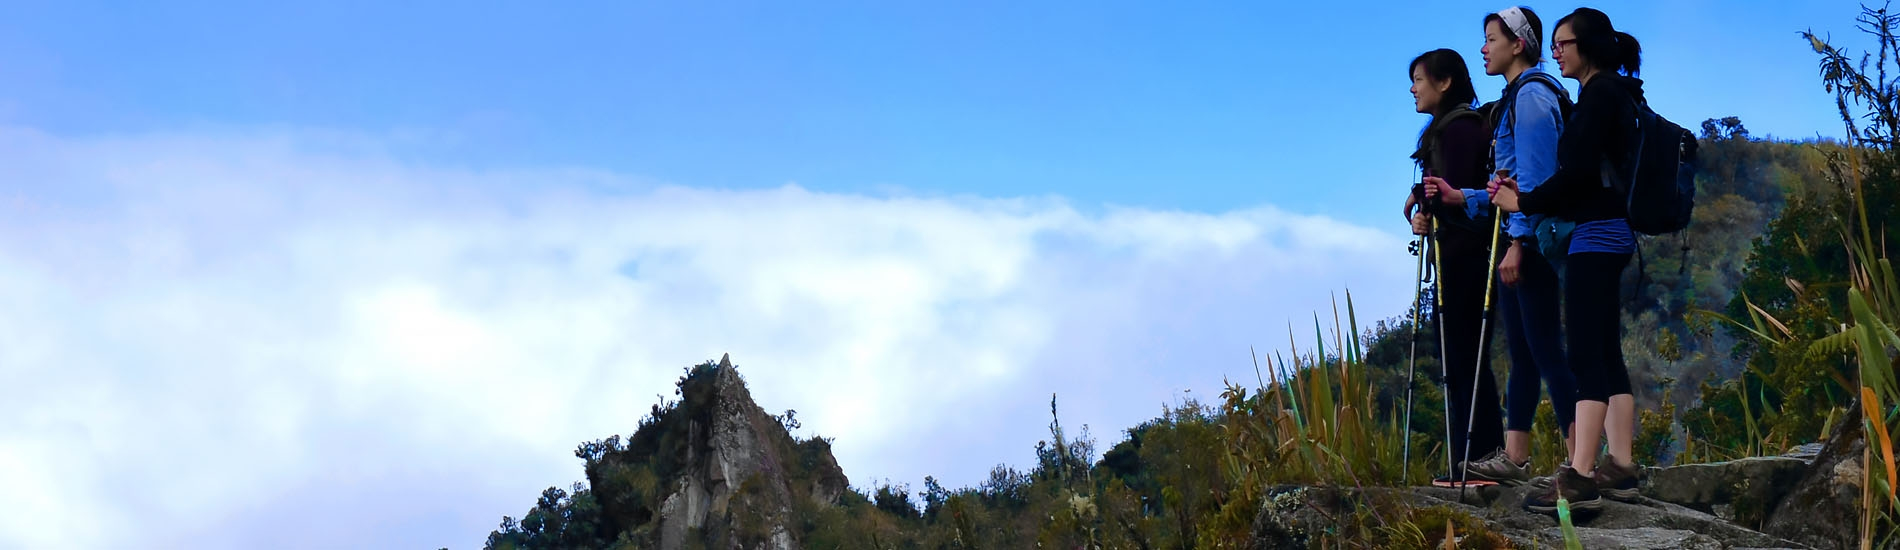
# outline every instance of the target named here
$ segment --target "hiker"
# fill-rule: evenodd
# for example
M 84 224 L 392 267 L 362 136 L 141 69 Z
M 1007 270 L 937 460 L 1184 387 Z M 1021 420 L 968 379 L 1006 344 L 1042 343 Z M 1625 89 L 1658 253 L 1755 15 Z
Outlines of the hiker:
M 1468 216 L 1462 208 L 1426 201 L 1421 208 L 1422 190 L 1416 187 L 1406 200 L 1405 213 L 1417 235 L 1432 234 L 1438 263 L 1437 284 L 1442 306 L 1432 308 L 1441 336 L 1441 363 L 1445 371 L 1447 403 L 1447 448 L 1453 465 L 1465 463 L 1464 449 L 1494 449 L 1503 443 L 1496 382 L 1488 366 L 1489 358 L 1478 346 L 1490 263 L 1487 253 L 1493 223 Z M 1464 58 L 1452 49 L 1437 49 L 1414 58 L 1409 68 L 1416 111 L 1433 115 L 1412 157 L 1423 170 L 1422 188 L 1443 185 L 1475 190 L 1485 187 L 1489 161 L 1489 134 L 1481 115 L 1472 109 L 1476 96 Z M 1450 470 L 1434 484 L 1449 485 L 1465 476 Z M 1468 418 L 1475 389 L 1477 408 L 1475 425 Z M 1467 431 L 1472 444 L 1465 444 Z
M 1600 509 L 1600 495 L 1622 500 L 1638 500 L 1637 467 L 1632 454 L 1635 416 L 1632 388 L 1621 349 L 1620 278 L 1637 245 L 1628 222 L 1626 196 L 1605 183 L 1604 165 L 1622 166 L 1638 132 L 1634 121 L 1643 98 L 1642 81 L 1636 78 L 1640 65 L 1640 45 L 1633 36 L 1616 30 L 1603 12 L 1581 7 L 1558 21 L 1551 38 L 1552 51 L 1563 75 L 1581 83 L 1578 101 L 1559 142 L 1557 172 L 1533 190 L 1519 193 L 1519 182 L 1506 179 L 1491 182 L 1491 200 L 1507 211 L 1555 215 L 1576 222 L 1563 264 L 1567 359 L 1578 383 L 1570 467 L 1560 467 L 1549 486 L 1526 495 L 1525 509 L 1553 514 L 1560 496 L 1575 510 Z M 1608 439 L 1608 456 L 1598 460 L 1599 435 Z
M 1543 384 L 1548 387 L 1561 434 L 1568 451 L 1575 403 L 1575 379 L 1565 360 L 1560 328 L 1559 282 L 1556 269 L 1539 249 L 1537 227 L 1555 228 L 1564 221 L 1541 214 L 1511 213 L 1506 220 L 1510 244 L 1498 267 L 1501 324 L 1505 326 L 1511 365 L 1505 391 L 1506 429 L 1503 447 L 1466 467 L 1471 478 L 1515 486 L 1530 481 L 1530 435 Z M 1485 44 L 1482 50 L 1487 75 L 1503 76 L 1507 84 L 1491 111 L 1494 168 L 1510 171 L 1524 193 L 1535 189 L 1556 170 L 1558 140 L 1570 101 L 1555 77 L 1542 69 L 1542 20 L 1528 7 L 1511 7 L 1483 18 Z M 1492 208 L 1488 190 L 1464 191 L 1448 186 L 1425 189 L 1428 196 L 1441 196 L 1447 204 L 1463 205 L 1468 215 L 1478 216 Z

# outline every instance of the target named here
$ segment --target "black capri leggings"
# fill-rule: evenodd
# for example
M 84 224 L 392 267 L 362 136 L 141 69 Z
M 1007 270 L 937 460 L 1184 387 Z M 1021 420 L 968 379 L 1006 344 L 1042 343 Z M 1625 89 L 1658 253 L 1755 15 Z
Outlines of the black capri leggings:
M 1567 335 L 1567 355 L 1569 366 L 1575 376 L 1578 400 L 1606 402 L 1611 395 L 1633 394 L 1621 347 L 1620 288 L 1621 276 L 1631 257 L 1629 253 L 1584 252 L 1568 254 L 1565 270 L 1564 300 Z

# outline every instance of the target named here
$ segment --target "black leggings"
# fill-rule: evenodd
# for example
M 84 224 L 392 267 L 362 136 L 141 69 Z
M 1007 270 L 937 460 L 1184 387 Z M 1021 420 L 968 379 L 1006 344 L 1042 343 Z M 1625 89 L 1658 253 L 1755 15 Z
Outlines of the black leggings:
M 1509 346 L 1511 367 L 1505 393 L 1507 430 L 1529 432 L 1533 430 L 1534 419 L 1544 385 L 1548 387 L 1559 428 L 1567 436 L 1573 423 L 1576 397 L 1575 375 L 1567 364 L 1561 326 L 1560 284 L 1555 269 L 1534 247 L 1520 247 L 1522 262 L 1516 287 L 1501 287 L 1499 294 L 1499 322 L 1507 327 L 1506 336 Z
M 1503 446 L 1503 419 L 1496 380 L 1490 365 L 1490 355 L 1479 347 L 1480 329 L 1496 329 L 1485 321 L 1484 304 L 1490 265 L 1487 260 L 1488 241 L 1474 235 L 1443 231 L 1440 244 L 1444 247 L 1438 282 L 1443 298 L 1442 306 L 1435 309 L 1444 338 L 1443 357 L 1451 421 L 1450 452 L 1455 462 L 1466 461 L 1466 430 L 1471 431 L 1469 449 L 1479 457 Z M 1477 403 L 1475 420 L 1470 418 L 1475 384 Z M 1487 332 L 1483 340 L 1491 341 Z
M 1621 276 L 1632 255 L 1628 253 L 1585 252 L 1569 254 L 1565 268 L 1564 301 L 1567 336 L 1567 359 L 1576 381 L 1576 400 L 1606 402 L 1611 395 L 1633 394 L 1621 346 L 1620 291 Z

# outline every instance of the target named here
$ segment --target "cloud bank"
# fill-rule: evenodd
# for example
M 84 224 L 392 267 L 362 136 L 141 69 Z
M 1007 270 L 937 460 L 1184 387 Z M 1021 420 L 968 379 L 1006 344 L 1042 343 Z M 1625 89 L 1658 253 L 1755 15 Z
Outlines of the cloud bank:
M 1114 207 L 1079 208 L 1058 197 L 870 196 L 816 192 L 796 185 L 750 190 L 704 189 L 582 169 L 480 171 L 397 159 L 368 142 L 291 131 L 69 138 L 17 127 L 0 129 L 0 373 L 8 389 L 0 416 L 0 547 L 476 547 L 503 514 L 520 516 L 543 488 L 582 479 L 575 444 L 629 431 L 688 365 L 730 352 L 765 409 L 797 409 L 806 433 L 834 437 L 839 460 L 860 488 L 883 478 L 914 485 L 930 474 L 952 487 L 973 484 L 998 462 L 1027 466 L 1047 423 L 1049 394 L 1059 395 L 1065 425 L 1090 424 L 1103 451 L 1164 403 L 1218 391 L 1222 376 L 1252 381 L 1246 348 L 1283 349 L 1289 326 L 1309 342 L 1312 318 L 1351 288 L 1362 321 L 1401 313 L 1409 298 L 1411 267 L 1401 234 L 1263 206 L 1213 214 Z

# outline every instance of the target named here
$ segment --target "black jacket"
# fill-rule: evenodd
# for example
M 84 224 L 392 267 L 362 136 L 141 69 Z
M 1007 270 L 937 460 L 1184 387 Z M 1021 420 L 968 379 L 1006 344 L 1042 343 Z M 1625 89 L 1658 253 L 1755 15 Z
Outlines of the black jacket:
M 1435 120 L 1422 136 L 1420 148 L 1412 157 L 1418 161 L 1425 174 L 1442 178 L 1455 187 L 1469 190 L 1484 189 L 1487 183 L 1490 158 L 1490 134 L 1482 115 L 1462 107 Z M 1492 226 L 1491 219 L 1474 220 L 1467 216 L 1462 206 L 1440 205 L 1431 208 L 1430 212 L 1448 227 L 1460 230 L 1444 236 L 1454 238 L 1485 234 Z
M 1635 136 L 1638 105 L 1643 101 L 1642 80 L 1613 73 L 1603 73 L 1593 78 L 1580 91 L 1574 112 L 1566 123 L 1558 144 L 1558 166 L 1554 175 L 1532 191 L 1520 196 L 1520 210 L 1527 214 L 1552 214 L 1571 221 L 1580 222 L 1626 218 L 1627 197 L 1605 183 L 1603 171 L 1606 161 L 1617 170 L 1627 170 L 1627 152 Z

